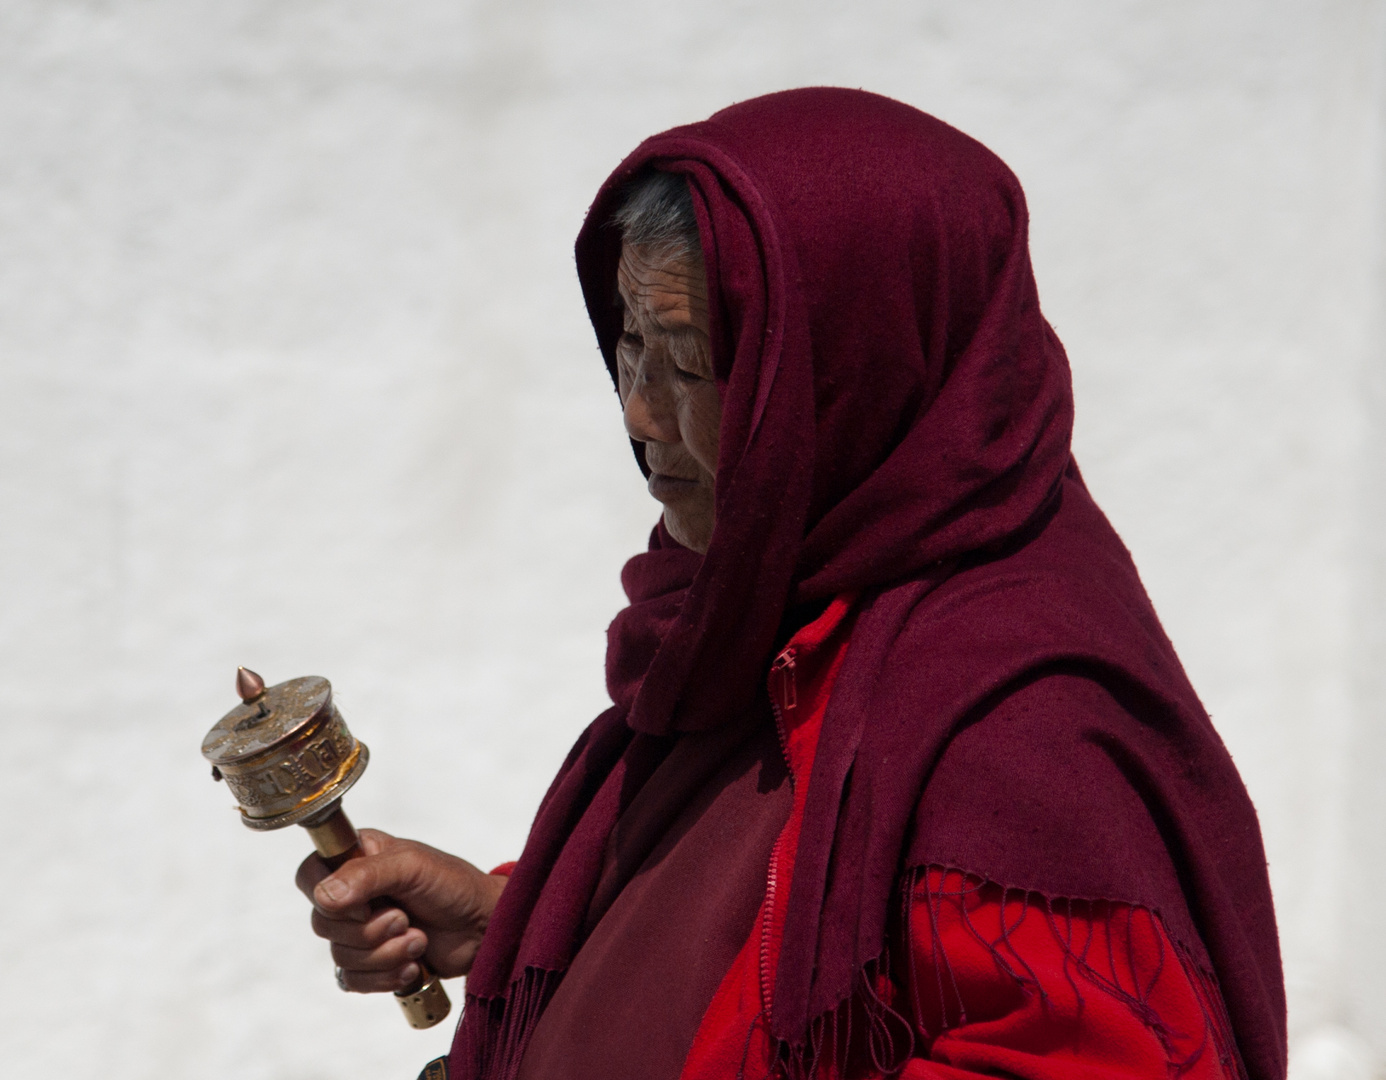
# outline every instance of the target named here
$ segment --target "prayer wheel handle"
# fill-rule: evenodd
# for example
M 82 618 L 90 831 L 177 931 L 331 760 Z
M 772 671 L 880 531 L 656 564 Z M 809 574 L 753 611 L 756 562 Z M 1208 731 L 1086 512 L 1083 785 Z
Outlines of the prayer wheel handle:
M 202 744 L 202 755 L 211 762 L 213 779 L 224 780 L 237 800 L 243 824 L 255 830 L 273 830 L 297 823 L 307 829 L 320 856 L 334 871 L 352 858 L 364 857 L 358 834 L 341 807 L 341 798 L 363 773 L 369 758 L 368 748 L 351 734 L 333 702 L 330 682 L 316 675 L 294 679 L 267 688 L 258 674 L 240 667 L 237 676 L 237 691 L 242 700 L 209 731 Z M 418 1030 L 433 1027 L 447 1016 L 451 1005 L 439 978 L 419 961 L 419 976 L 410 986 L 394 993 L 410 1025 Z M 371 902 L 372 910 L 395 905 L 384 896 Z
M 308 832 L 318 853 L 330 870 L 335 871 L 348 861 L 366 856 L 357 832 L 337 800 L 325 809 L 321 815 L 300 823 Z M 446 1017 L 450 1010 L 450 1001 L 440 979 L 419 959 L 419 974 L 407 988 L 393 992 L 409 1024 L 416 1029 L 425 1029 L 433 1026 Z M 369 903 L 373 911 L 396 905 L 387 897 L 378 897 Z

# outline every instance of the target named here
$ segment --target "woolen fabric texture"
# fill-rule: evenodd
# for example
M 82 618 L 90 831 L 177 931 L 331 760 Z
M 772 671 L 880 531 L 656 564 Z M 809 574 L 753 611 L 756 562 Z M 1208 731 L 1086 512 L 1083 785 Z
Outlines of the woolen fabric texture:
M 614 705 L 583 734 L 548 793 L 477 957 L 452 1061 L 460 1076 L 513 1076 L 535 1018 L 577 951 L 611 832 L 677 740 L 689 733 L 744 731 L 764 721 L 766 669 L 786 634 L 836 594 L 860 593 L 858 621 L 823 723 L 794 870 L 770 1016 L 771 1032 L 792 1055 L 810 1045 L 814 1024 L 862 989 L 862 974 L 885 953 L 888 917 L 903 870 L 945 865 L 1048 898 L 1110 899 L 1158 913 L 1188 961 L 1217 977 L 1247 1073 L 1255 1080 L 1281 1080 L 1285 1070 L 1284 994 L 1275 924 L 1256 812 L 1153 611 L 1129 555 L 1086 491 L 1070 453 L 1073 399 L 1065 351 L 1041 314 L 1028 251 L 1026 204 L 1018 181 L 993 153 L 953 128 L 904 104 L 863 92 L 819 87 L 759 97 L 645 141 L 600 190 L 577 241 L 577 265 L 589 313 L 612 378 L 622 317 L 614 285 L 621 238 L 609 223 L 627 181 L 648 167 L 684 174 L 690 183 L 707 269 L 714 366 L 723 404 L 714 537 L 703 558 L 676 545 L 661 528 L 622 573 L 630 604 L 610 627 L 606 677 Z M 1121 708 L 1074 709 L 1074 682 Z M 1023 715 L 997 706 L 1025 687 Z M 653 1023 L 660 989 L 649 988 Z
M 589 908 L 582 944 L 537 1021 L 525 1047 L 517 1080 L 678 1080 L 711 1001 L 755 924 L 770 853 L 789 815 L 793 797 L 774 726 L 766 724 L 728 756 L 716 775 L 703 779 L 690 792 L 686 757 L 705 758 L 697 744 L 708 735 L 687 736 L 642 788 L 638 802 L 625 811 L 607 847 L 602 877 Z M 666 808 L 640 805 L 652 799 L 684 807 L 671 817 Z M 656 823 L 657 841 L 651 849 L 648 823 Z

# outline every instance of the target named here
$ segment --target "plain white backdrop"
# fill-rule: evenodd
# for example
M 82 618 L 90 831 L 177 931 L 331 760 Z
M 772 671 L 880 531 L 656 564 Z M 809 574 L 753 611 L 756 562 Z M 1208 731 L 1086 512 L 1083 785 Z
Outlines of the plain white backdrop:
M 570 246 L 600 179 L 644 136 L 762 91 L 824 83 L 872 88 L 933 112 L 992 146 L 1026 185 L 1042 304 L 1070 353 L 1077 393 L 1076 453 L 1092 488 L 1121 533 L 1262 814 L 1291 996 L 1295 1080 L 1366 1080 L 1386 1058 L 1386 538 L 1386 384 L 1381 285 L 1386 0 L 1033 0 L 639 3 L 615 0 L 0 0 L 0 866 L 0 1073 L 300 1080 L 409 1077 L 448 1045 L 451 1027 L 412 1033 L 389 1001 L 340 995 L 291 878 L 307 838 L 244 830 L 197 754 L 202 734 L 231 704 L 237 663 L 270 679 L 326 674 L 374 763 L 348 804 L 356 820 L 429 841 L 488 866 L 517 854 L 543 788 L 576 734 L 603 705 L 604 627 L 622 602 L 617 574 L 657 516 L 632 460 L 579 297 Z

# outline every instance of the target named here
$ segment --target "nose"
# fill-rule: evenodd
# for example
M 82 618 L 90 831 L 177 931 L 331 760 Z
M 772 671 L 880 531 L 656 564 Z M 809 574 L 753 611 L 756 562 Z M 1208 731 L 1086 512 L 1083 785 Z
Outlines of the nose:
M 640 442 L 656 442 L 673 443 L 679 440 L 677 419 L 669 391 L 649 376 L 647 365 L 642 363 L 636 372 L 624 401 L 624 423 L 630 438 Z

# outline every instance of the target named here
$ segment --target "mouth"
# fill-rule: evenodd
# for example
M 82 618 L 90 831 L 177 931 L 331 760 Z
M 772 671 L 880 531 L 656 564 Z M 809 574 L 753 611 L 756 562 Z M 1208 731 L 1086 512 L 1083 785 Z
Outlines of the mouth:
M 653 497 L 662 502 L 675 501 L 687 495 L 699 487 L 699 482 L 695 479 L 674 476 L 653 471 L 648 478 L 648 490 Z

